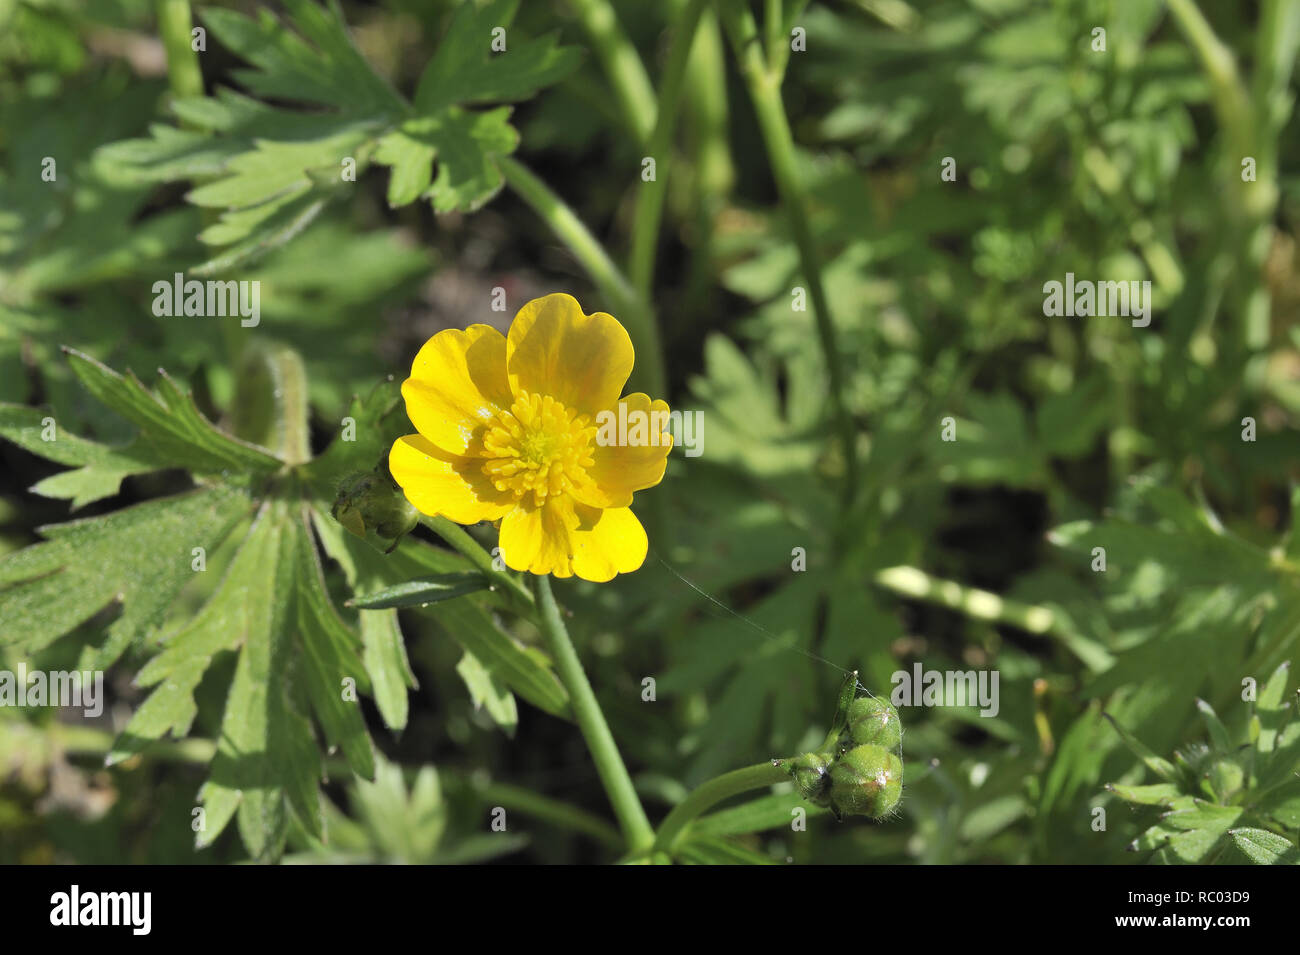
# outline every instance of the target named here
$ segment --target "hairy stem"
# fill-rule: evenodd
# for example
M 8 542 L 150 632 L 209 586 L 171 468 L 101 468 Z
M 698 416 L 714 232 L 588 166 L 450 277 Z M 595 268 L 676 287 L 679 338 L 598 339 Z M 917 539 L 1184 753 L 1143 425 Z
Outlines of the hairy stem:
M 828 301 L 823 287 L 819 258 L 809 223 L 805 197 L 798 175 L 794 142 L 780 92 L 780 79 L 766 67 L 755 21 L 747 6 L 737 0 L 720 0 L 719 5 L 724 26 L 730 37 L 741 72 L 755 109 L 774 179 L 798 249 L 801 267 L 814 308 L 817 331 L 827 370 L 832 415 L 840 436 L 845 466 L 844 495 L 846 505 L 851 505 L 856 491 L 857 471 L 855 430 L 845 403 L 845 382 Z
M 542 180 L 513 158 L 505 157 L 498 162 L 508 185 L 526 201 L 578 260 L 627 328 L 637 355 L 632 381 L 653 396 L 664 395 L 666 388 L 659 339 L 652 312 L 602 246 L 572 210 Z
M 1031 633 L 1043 635 L 1051 632 L 1056 618 L 1051 609 L 1011 601 L 991 592 L 935 577 L 918 568 L 909 566 L 896 566 L 880 570 L 874 577 L 874 583 L 897 594 L 947 607 L 977 619 L 1011 624 Z
M 656 103 L 652 85 L 638 53 L 619 23 L 612 6 L 607 0 L 569 0 L 585 30 L 591 38 L 597 55 L 619 101 L 626 121 L 639 142 L 648 142 L 656 122 Z
M 157 0 L 157 13 L 159 33 L 165 49 L 170 89 L 174 97 L 180 98 L 201 96 L 203 92 L 203 81 L 196 53 L 192 48 L 191 35 L 193 24 L 189 0 Z
M 552 592 L 549 576 L 537 576 L 536 587 L 541 619 L 541 630 L 548 650 L 554 659 L 557 672 L 569 693 L 575 718 L 583 734 L 622 831 L 627 848 L 632 852 L 648 850 L 654 841 L 654 834 L 603 714 L 567 631 Z
M 648 146 L 648 154 L 656 161 L 656 179 L 651 183 L 642 182 L 637 194 L 629 269 L 632 285 L 644 301 L 649 299 L 671 158 L 670 153 L 688 64 L 695 37 L 707 0 L 690 0 L 677 22 L 672 48 L 661 85 L 657 118 Z

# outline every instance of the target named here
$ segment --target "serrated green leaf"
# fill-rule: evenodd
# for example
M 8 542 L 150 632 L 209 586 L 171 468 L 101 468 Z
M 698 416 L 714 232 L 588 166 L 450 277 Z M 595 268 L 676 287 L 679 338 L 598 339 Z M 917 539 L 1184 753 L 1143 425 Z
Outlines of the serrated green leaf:
M 58 426 L 53 417 L 37 409 L 0 403 L 0 435 L 31 452 L 61 464 L 78 465 L 75 469 L 40 480 L 31 490 L 43 496 L 70 500 L 73 509 L 119 493 L 122 479 L 130 475 L 145 473 L 168 466 L 166 461 L 143 447 L 112 448 L 80 437 Z
M 152 658 L 135 677 L 137 685 L 157 687 L 138 709 L 116 742 L 108 758 L 109 765 L 141 751 L 170 730 L 177 739 L 187 734 L 198 709 L 192 694 L 217 653 L 238 648 L 250 635 L 251 624 L 250 613 L 268 596 L 265 590 L 265 568 L 273 565 L 277 540 L 271 520 L 257 520 L 246 535 L 219 586 L 193 619 L 162 640 L 162 651 Z
M 349 601 L 349 605 L 365 610 L 422 606 L 488 589 L 488 581 L 478 572 L 463 572 L 407 581 L 374 592 L 356 596 Z
M 200 794 L 205 810 L 205 827 L 196 835 L 199 848 L 210 845 L 236 814 L 241 838 L 255 859 L 268 860 L 278 857 L 284 846 L 290 805 L 306 830 L 319 838 L 322 834 L 319 786 L 321 759 L 308 721 L 291 698 L 296 694 L 294 681 L 285 679 L 293 663 L 294 600 L 283 597 L 294 593 L 296 543 L 294 521 L 284 504 L 265 506 L 257 521 L 265 523 L 267 562 L 247 607 L 247 629 L 228 695 L 212 771 Z
M 474 655 L 466 651 L 456 668 L 470 694 L 476 708 L 484 709 L 498 726 L 513 737 L 518 721 L 517 705 L 513 695 Z
M 251 501 L 241 493 L 220 488 L 206 488 L 182 495 L 144 503 L 105 515 L 42 528 L 48 540 L 0 559 L 0 584 L 10 584 L 0 591 L 0 645 L 12 645 L 28 651 L 41 649 L 112 604 L 120 605 L 122 613 L 105 628 L 103 643 L 83 653 L 83 669 L 101 669 L 114 662 L 131 643 L 140 640 L 162 624 L 167 610 L 181 589 L 193 579 L 194 547 L 213 550 L 237 522 L 251 511 Z
M 298 635 L 307 678 L 306 683 L 317 716 L 330 743 L 341 748 L 349 765 L 360 777 L 372 778 L 374 774 L 374 756 L 369 735 L 362 720 L 356 688 L 369 690 L 369 683 L 362 662 L 360 641 L 338 616 L 326 592 L 306 513 L 302 511 L 294 522 L 295 574 Z
M 553 715 L 569 718 L 569 703 L 567 694 L 551 669 L 539 662 L 538 656 L 525 651 L 507 634 L 499 628 L 484 609 L 468 598 L 437 604 L 422 612 L 432 615 L 451 638 L 476 657 L 508 686 L 525 699 Z
M 171 467 L 183 467 L 201 474 L 233 469 L 239 471 L 268 472 L 280 469 L 282 462 L 267 451 L 220 431 L 201 415 L 191 398 L 164 374 L 160 374 L 159 394 L 152 396 L 134 376 L 124 377 L 87 355 L 68 348 L 69 362 L 76 375 L 97 399 L 136 425 L 141 430 L 136 440 L 154 459 L 168 461 Z
M 408 714 L 407 690 L 419 686 L 410 666 L 395 610 L 365 612 L 359 615 L 359 627 L 363 650 L 362 658 L 375 700 L 387 726 L 395 730 L 405 728 Z M 327 515 L 314 511 L 313 521 L 327 554 L 340 563 L 349 582 L 356 589 L 377 586 L 385 580 L 382 556 L 346 532 Z
M 1270 831 L 1253 828 L 1239 828 L 1228 831 L 1235 844 L 1253 863 L 1262 865 L 1279 864 L 1293 865 L 1300 864 L 1300 853 L 1294 844 L 1284 837 Z
M 506 50 L 494 53 L 492 49 L 493 33 L 499 28 L 503 31 L 513 20 L 520 0 L 490 0 L 486 3 L 463 3 L 458 6 L 442 43 L 420 79 L 414 101 L 418 110 L 428 114 L 455 103 L 510 102 L 528 98 L 541 88 L 561 80 L 579 65 L 582 55 L 577 49 L 556 47 L 554 36 L 536 40 L 522 40 L 505 36 Z

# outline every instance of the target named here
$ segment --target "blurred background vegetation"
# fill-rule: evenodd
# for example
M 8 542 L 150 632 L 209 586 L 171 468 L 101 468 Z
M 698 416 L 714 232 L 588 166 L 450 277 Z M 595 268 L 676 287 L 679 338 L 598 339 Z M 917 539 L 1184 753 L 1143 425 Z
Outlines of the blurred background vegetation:
M 1185 3 L 1160 0 L 790 0 L 755 7 L 765 29 L 773 10 L 806 32 L 806 50 L 790 52 L 782 88 L 856 438 L 859 468 L 847 499 L 814 309 L 792 309 L 792 289 L 809 285 L 737 61 L 711 8 L 705 9 L 684 72 L 679 125 L 659 166 L 666 199 L 648 298 L 660 335 L 670 405 L 704 412 L 702 456 L 671 456 L 644 569 L 605 585 L 564 584 L 571 629 L 652 820 L 696 784 L 735 767 L 806 750 L 824 735 L 840 673 L 797 650 L 855 669 L 880 694 L 896 669 L 998 669 L 1001 711 L 989 720 L 972 708 L 902 709 L 907 774 L 901 816 L 882 824 L 810 819 L 807 832 L 790 832 L 788 801 L 762 824 L 714 820 L 750 857 L 802 863 L 1138 862 L 1150 853 L 1125 851 L 1158 814 L 1103 787 L 1156 782 L 1101 711 L 1163 757 L 1207 740 L 1197 697 L 1219 712 L 1232 746 L 1258 741 L 1241 681 L 1266 682 L 1300 637 L 1300 541 L 1291 537 L 1300 397 L 1299 175 L 1291 77 L 1300 27 L 1293 2 Z M 114 445 L 131 439 L 131 424 L 91 399 L 59 349 L 67 345 L 151 383 L 157 367 L 190 387 L 208 419 L 226 422 L 240 394 L 240 357 L 254 339 L 291 345 L 308 373 L 312 451 L 325 449 L 354 397 L 407 370 L 418 345 L 439 329 L 486 321 L 504 329 L 519 303 L 551 290 L 572 291 L 588 310 L 619 308 L 514 188 L 471 210 L 390 204 L 389 174 L 372 168 L 329 193 L 307 227 L 283 231 L 220 274 L 262 281 L 261 326 L 153 316 L 151 284 L 213 259 L 215 211 L 185 200 L 202 174 L 146 150 L 160 125 L 207 136 L 196 117 L 171 114 L 167 62 L 152 0 L 0 0 L 0 400 L 49 410 L 66 429 Z M 362 703 L 379 761 L 374 783 L 331 771 L 324 789 L 329 847 L 291 826 L 288 860 L 585 862 L 612 859 L 605 798 L 578 732 L 485 678 L 437 607 L 401 613 L 401 633 L 417 683 L 400 733 Z M 103 769 L 112 740 L 148 694 L 132 680 L 150 654 L 142 640 L 108 671 L 109 703 L 102 718 L 0 707 L 0 862 L 225 862 L 247 857 L 234 828 L 197 854 L 189 824 L 235 663 L 219 656 L 199 687 L 194 731 Z M 614 89 L 583 1 L 524 3 L 510 32 L 584 51 L 579 66 L 514 107 L 518 159 L 561 196 L 621 264 L 631 254 L 649 132 Z M 448 28 L 455 2 L 347 0 L 339 5 L 357 48 L 382 80 L 409 96 Z M 61 469 L 15 443 L 0 444 L 0 550 L 18 552 L 71 510 L 28 489 Z M 1042 285 L 1069 273 L 1095 280 L 1150 280 L 1155 312 L 1147 329 L 1118 318 L 1045 318 Z M 654 88 L 665 71 L 683 2 L 612 4 Z M 0 661 L 69 668 L 106 625 L 96 617 L 28 654 L 24 620 L 0 614 Z M 1300 810 L 1294 744 L 1290 774 L 1258 801 L 1216 788 L 1201 799 L 1251 807 L 1253 823 L 1295 842 Z M 207 94 L 229 87 L 281 102 L 247 80 L 248 50 L 225 45 L 214 27 L 199 61 Z M 189 486 L 183 470 L 135 475 L 73 516 L 103 515 Z M 769 640 L 698 598 L 658 557 L 777 636 Z M 329 558 L 325 580 L 341 614 L 350 583 Z M 1211 840 L 1176 859 L 1238 861 Z M 507 835 L 489 832 L 489 811 L 500 804 L 512 814 Z M 522 646 L 537 642 L 529 626 L 497 617 Z M 194 596 L 175 602 L 169 626 L 195 614 Z M 197 8 L 254 12 L 277 4 L 212 3 Z M 58 157 L 57 181 L 39 179 L 44 156 Z M 939 440 L 944 417 L 955 418 L 958 441 Z M 495 287 L 506 289 L 509 312 L 491 310 Z M 642 701 L 643 678 L 656 678 L 657 701 Z M 792 549 L 806 549 L 807 571 L 792 571 Z M 1092 570 L 1096 546 L 1107 549 L 1106 573 Z M 1005 598 L 990 612 L 976 590 Z

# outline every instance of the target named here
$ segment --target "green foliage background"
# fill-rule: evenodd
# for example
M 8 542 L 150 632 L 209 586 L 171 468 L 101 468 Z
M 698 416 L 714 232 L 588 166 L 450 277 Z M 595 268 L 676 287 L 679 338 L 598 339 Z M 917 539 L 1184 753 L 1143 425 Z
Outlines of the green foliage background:
M 652 821 L 710 776 L 817 745 L 845 666 L 882 695 L 896 669 L 997 669 L 1001 710 L 904 708 L 906 775 L 901 815 L 879 824 L 810 812 L 807 832 L 791 832 L 789 786 L 704 817 L 679 856 L 691 862 L 1297 862 L 1300 740 L 1291 670 L 1300 637 L 1300 537 L 1293 536 L 1300 382 L 1297 129 L 1292 113 L 1300 12 L 1291 0 L 1233 4 L 1146 0 L 864 0 L 757 4 L 758 46 L 778 73 L 833 341 L 791 294 L 811 286 L 792 205 L 745 75 L 710 2 L 613 3 L 627 47 L 590 27 L 600 2 L 197 3 L 208 45 L 189 76 L 163 48 L 171 0 L 0 0 L 0 668 L 106 667 L 110 702 L 100 719 L 0 706 L 0 862 L 446 861 L 587 862 L 621 857 L 604 794 L 538 635 L 504 593 L 479 591 L 419 608 L 356 611 L 348 600 L 415 577 L 472 572 L 470 563 L 422 529 L 388 555 L 346 533 L 330 514 L 341 481 L 372 468 L 408 423 L 395 389 L 420 343 L 441 328 L 507 320 L 529 297 L 561 289 L 626 321 L 638 343 L 638 371 L 677 408 L 703 411 L 702 456 L 672 455 L 664 485 L 637 498 L 653 550 L 643 569 L 609 584 L 563 583 L 570 630 Z M 1155 311 L 1147 329 L 1117 318 L 1044 318 L 1043 282 L 1077 278 L 1151 281 Z M 260 280 L 262 321 L 154 316 L 152 285 L 174 275 Z M 528 170 L 605 244 L 609 258 L 576 247 L 559 211 L 539 209 Z M 699 598 L 661 559 L 769 632 L 767 637 Z M 835 397 L 852 427 L 856 471 L 836 431 Z M 356 680 L 360 705 L 337 700 L 342 679 Z M 494 27 L 507 26 L 508 52 L 488 52 Z M 507 833 L 488 827 L 496 806 L 507 808 Z M 675 118 L 662 86 L 681 81 Z

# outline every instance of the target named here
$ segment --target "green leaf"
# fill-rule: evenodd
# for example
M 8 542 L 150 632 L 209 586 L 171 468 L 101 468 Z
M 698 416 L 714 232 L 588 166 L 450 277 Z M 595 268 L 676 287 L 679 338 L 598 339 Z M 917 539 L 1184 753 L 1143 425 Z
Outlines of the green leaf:
M 285 0 L 291 23 L 300 36 L 285 28 L 273 15 L 262 9 L 256 20 L 233 11 L 209 8 L 201 12 L 205 22 L 222 44 L 259 68 L 236 71 L 240 84 L 266 98 L 294 100 L 329 107 L 350 107 L 360 112 L 401 109 L 401 99 L 379 78 L 353 46 L 337 7 L 323 8 L 307 0 Z
M 794 809 L 802 809 L 810 816 L 825 815 L 828 810 L 810 805 L 800 798 L 797 792 L 769 794 L 734 807 L 709 814 L 694 821 L 690 827 L 691 834 L 703 836 L 725 836 L 745 834 L 790 826 Z
M 1227 753 L 1234 749 L 1230 737 L 1226 728 L 1219 719 L 1210 705 L 1203 700 L 1197 698 L 1196 706 L 1207 726 L 1213 747 L 1222 753 Z
M 316 714 L 330 743 L 341 748 L 349 765 L 360 777 L 371 778 L 374 773 L 374 757 L 370 739 L 361 716 L 356 688 L 369 689 L 368 677 L 362 665 L 361 642 L 337 614 L 326 592 L 318 556 L 312 543 L 310 522 L 302 511 L 294 522 L 297 624 L 297 631 L 305 667 L 307 687 Z
M 1105 788 L 1128 802 L 1144 805 L 1170 806 L 1183 795 L 1178 786 L 1171 783 L 1160 783 L 1151 785 L 1127 786 L 1116 784 L 1108 784 Z
M 141 430 L 135 442 L 155 461 L 166 461 L 170 467 L 182 467 L 200 473 L 217 473 L 227 469 L 242 471 L 267 472 L 279 469 L 283 462 L 265 450 L 221 432 L 200 414 L 191 397 L 160 370 L 159 394 L 152 396 L 134 376 L 124 377 L 91 357 L 67 348 L 68 358 L 74 372 L 95 398 L 133 423 Z
M 87 357 L 72 352 L 69 359 L 92 392 L 140 429 L 135 441 L 123 452 L 63 433 L 48 443 L 38 439 L 44 424 L 31 413 L 0 406 L 0 432 L 53 459 L 82 465 L 75 478 L 81 495 L 106 492 L 122 474 L 161 468 L 184 468 L 206 474 L 204 485 L 187 493 L 48 528 L 46 541 L 0 559 L 0 627 L 6 643 L 33 652 L 80 627 L 93 639 L 82 652 L 84 669 L 103 669 L 132 645 L 154 653 L 137 675 L 137 685 L 154 688 L 110 750 L 109 763 L 119 763 L 170 733 L 177 739 L 192 731 L 204 705 L 197 692 L 219 656 L 235 657 L 209 777 L 201 792 L 205 812 L 197 843 L 207 847 L 235 819 L 245 846 L 256 860 L 278 859 L 293 824 L 315 839 L 325 836 L 321 806 L 322 748 L 338 749 L 355 775 L 369 778 L 375 771 L 375 756 L 359 706 L 358 693 L 373 692 L 371 672 L 381 674 L 384 717 L 399 726 L 406 721 L 405 682 L 413 683 L 394 620 L 358 635 L 333 606 L 314 542 L 312 523 L 339 531 L 318 513 L 332 499 L 315 497 L 316 484 L 265 451 L 220 432 L 201 417 L 188 395 L 164 375 L 157 396 Z M 274 419 L 258 422 L 258 433 L 280 434 L 305 416 L 306 380 L 265 379 L 263 362 L 241 365 L 240 395 L 262 393 Z M 465 561 L 406 561 L 422 573 L 465 571 Z M 276 348 L 277 369 L 302 369 L 296 353 Z M 178 598 L 184 590 L 197 596 L 197 610 L 186 614 Z M 208 563 L 230 553 L 225 570 Z M 212 589 L 201 586 L 202 574 L 214 574 Z M 244 528 L 239 539 L 221 546 L 236 528 Z
M 1179 775 L 1174 765 L 1167 760 L 1159 756 L 1125 730 L 1120 723 L 1107 713 L 1102 713 L 1114 728 L 1124 743 L 1134 754 L 1138 756 L 1147 767 L 1160 778 L 1169 782 L 1178 781 Z
M 518 722 L 517 704 L 514 697 L 473 654 L 465 652 L 456 669 L 469 691 L 475 707 L 485 709 L 496 724 L 512 737 Z
M 294 593 L 296 528 L 285 504 L 265 506 L 259 517 L 266 550 L 260 581 L 247 606 L 245 635 L 228 695 L 210 777 L 199 793 L 205 809 L 205 825 L 197 834 L 197 847 L 209 846 L 237 814 L 240 836 L 254 859 L 275 859 L 284 847 L 290 806 L 309 833 L 322 834 L 320 799 L 317 787 L 322 763 L 308 720 L 291 698 L 301 691 L 286 676 L 291 663 L 294 600 L 282 597 Z
M 511 26 L 519 0 L 460 3 L 442 41 L 424 71 L 413 106 L 375 72 L 353 45 L 337 6 L 324 8 L 308 0 L 288 0 L 285 23 L 263 10 L 255 18 L 220 8 L 204 10 L 203 17 L 217 40 L 252 65 L 233 74 L 254 96 L 286 105 L 273 105 L 221 88 L 211 97 L 178 99 L 171 109 L 190 130 L 154 125 L 149 138 L 112 143 L 99 153 L 120 183 L 193 180 L 190 203 L 224 211 L 199 235 L 203 242 L 225 249 L 190 271 L 195 274 L 221 274 L 246 264 L 293 238 L 315 218 L 331 195 L 348 193 L 348 184 L 372 161 L 393 167 L 387 196 L 393 208 L 427 197 L 437 212 L 474 211 L 496 195 L 504 183 L 495 161 L 515 150 L 519 135 L 509 124 L 509 106 L 470 112 L 463 106 L 520 101 L 564 77 L 579 64 L 579 50 L 559 47 L 553 37 L 532 40 L 511 31 L 505 52 L 492 52 L 493 31 Z
M 399 130 L 380 141 L 375 157 L 378 162 L 387 163 L 391 160 L 396 167 L 389 191 L 389 204 L 396 206 L 423 195 L 431 199 L 435 212 L 475 211 L 496 195 L 505 182 L 494 160 L 513 152 L 518 143 L 518 134 L 508 123 L 510 107 L 502 107 L 485 112 L 467 112 L 455 107 L 449 107 L 434 115 L 422 116 L 404 123 Z M 438 176 L 425 188 L 429 176 L 417 168 L 428 159 L 437 159 Z
M 540 653 L 526 651 L 496 625 L 486 611 L 471 600 L 463 599 L 436 604 L 423 612 L 433 615 L 439 624 L 463 649 L 472 654 L 508 686 L 525 699 L 553 715 L 569 718 L 569 703 L 567 693 Z
M 101 516 L 42 528 L 48 540 L 0 559 L 0 606 L 0 642 L 29 652 L 41 649 L 109 607 L 120 608 L 120 615 L 105 627 L 103 643 L 83 652 L 83 669 L 102 669 L 115 661 L 130 644 L 141 641 L 162 624 L 170 606 L 185 585 L 194 579 L 194 547 L 211 553 L 253 504 L 240 492 L 214 487 L 141 504 Z
M 455 103 L 511 102 L 528 98 L 541 88 L 555 83 L 577 68 L 581 60 L 580 50 L 556 47 L 554 36 L 536 40 L 522 40 L 516 37 L 506 38 L 506 50 L 494 53 L 491 47 L 495 30 L 507 27 L 515 16 L 520 0 L 490 0 L 482 4 L 467 2 L 458 6 L 438 51 L 428 64 L 419 82 L 415 96 L 415 108 L 424 113 L 432 113 Z
M 1160 822 L 1138 837 L 1130 847 L 1133 851 L 1154 850 L 1156 860 L 1177 864 L 1212 862 L 1223 851 L 1225 834 L 1241 817 L 1242 809 L 1216 806 L 1198 802 L 1193 808 L 1176 809 L 1162 816 Z
M 737 843 L 723 838 L 703 836 L 701 837 L 688 837 L 675 851 L 680 861 L 687 864 L 720 865 L 776 865 L 776 861 L 769 857 Z
M 166 460 L 146 447 L 117 449 L 79 437 L 69 431 L 60 428 L 53 417 L 38 409 L 0 403 L 0 435 L 31 452 L 61 464 L 78 465 L 73 469 L 41 480 L 30 490 L 47 497 L 71 500 L 73 509 L 118 494 L 123 477 L 153 471 L 167 466 Z
M 143 667 L 134 680 L 138 686 L 157 686 L 140 707 L 116 742 L 107 760 L 110 765 L 141 751 L 170 730 L 177 739 L 187 735 L 197 711 L 193 693 L 218 652 L 236 650 L 249 635 L 253 625 L 252 610 L 275 596 L 266 591 L 266 568 L 274 565 L 276 540 L 273 522 L 263 519 L 256 522 L 241 544 L 217 589 L 194 617 L 161 641 L 162 650 Z
M 1229 831 L 1234 843 L 1253 863 L 1262 865 L 1279 864 L 1300 865 L 1300 853 L 1294 844 L 1284 837 L 1270 831 L 1253 828 L 1237 828 Z
M 487 589 L 489 585 L 483 575 L 476 572 L 448 574 L 403 582 L 373 593 L 355 596 L 347 604 L 362 609 L 381 609 L 420 606 L 454 598 Z
M 390 610 L 360 613 L 359 626 L 363 650 L 362 657 L 376 703 L 385 722 L 391 729 L 399 730 L 405 727 L 408 715 L 408 689 L 418 685 L 408 659 L 396 611 Z M 381 555 L 346 532 L 326 515 L 313 512 L 314 524 L 326 552 L 342 566 L 348 581 L 354 587 L 377 587 L 388 579 Z

